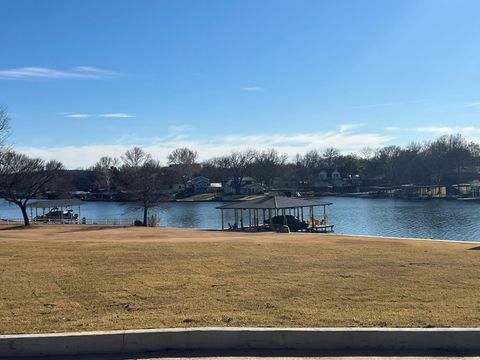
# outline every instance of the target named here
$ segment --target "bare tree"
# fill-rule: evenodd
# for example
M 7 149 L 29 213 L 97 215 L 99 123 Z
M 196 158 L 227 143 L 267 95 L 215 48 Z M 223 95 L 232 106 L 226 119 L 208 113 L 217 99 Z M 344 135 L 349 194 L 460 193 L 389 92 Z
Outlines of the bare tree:
M 107 156 L 102 156 L 99 160 L 93 167 L 94 171 L 101 176 L 105 184 L 107 191 L 110 192 L 112 183 L 113 177 L 116 171 L 118 171 L 119 160 L 118 158 L 114 158 Z
M 181 165 L 191 166 L 192 165 L 196 163 L 198 157 L 198 153 L 195 151 L 191 150 L 187 148 L 178 148 L 173 151 L 167 156 L 168 162 L 168 164 Z
M 172 166 L 174 172 L 177 177 L 182 179 L 186 188 L 187 180 L 193 177 L 195 167 L 198 156 L 197 152 L 186 148 L 178 148 L 173 151 L 167 156 L 168 164 Z
M 10 124 L 10 118 L 8 114 L 7 109 L 4 105 L 0 104 L 0 151 L 4 151 L 4 148 L 6 140 L 9 134 Z
M 212 163 L 218 168 L 227 176 L 233 180 L 233 186 L 237 194 L 240 194 L 240 190 L 242 185 L 243 179 L 246 176 L 250 173 L 253 162 L 255 158 L 255 151 L 251 150 L 247 150 L 240 152 L 234 151 L 229 155 L 216 158 L 213 159 Z
M 31 225 L 27 212 L 27 205 L 30 200 L 45 191 L 47 186 L 53 181 L 63 167 L 61 163 L 53 160 L 47 163 L 43 160 L 28 157 L 28 156 L 11 151 L 5 151 L 0 156 L 0 197 L 8 201 L 17 205 L 21 210 L 25 226 Z
M 252 171 L 258 179 L 262 181 L 265 186 L 270 187 L 272 184 L 273 180 L 279 173 L 281 169 L 286 163 L 288 158 L 286 154 L 280 154 L 274 149 L 270 149 L 258 152 L 255 152 L 254 159 L 252 167 Z
M 122 158 L 124 165 L 125 166 L 133 168 L 137 168 L 141 166 L 143 163 L 148 161 L 152 159 L 151 155 L 150 154 L 146 154 L 141 148 L 137 147 L 133 147 L 132 149 L 127 150 Z
M 130 199 L 136 202 L 143 211 L 143 225 L 148 227 L 148 214 L 149 210 L 157 206 L 161 196 L 160 192 L 162 187 L 161 180 L 161 167 L 158 161 L 154 160 L 150 154 L 146 154 L 142 149 L 136 147 L 127 151 L 123 157 L 124 163 L 120 170 L 125 187 L 130 192 Z
M 329 147 L 322 152 L 322 156 L 324 164 L 327 168 L 331 168 L 332 169 L 338 166 L 338 164 L 337 163 L 340 157 L 340 151 L 337 149 L 333 147 Z
M 308 185 L 312 187 L 320 170 L 322 160 L 320 155 L 317 150 L 312 150 L 308 152 L 303 156 L 296 156 L 296 164 L 298 176 L 300 181 L 307 181 Z
M 461 134 L 457 134 L 455 135 L 445 135 L 425 144 L 423 153 L 426 158 L 426 162 L 428 165 L 428 171 L 432 176 L 434 183 L 451 182 L 455 182 L 459 181 L 461 169 L 471 161 L 471 147 L 469 148 L 468 144 Z

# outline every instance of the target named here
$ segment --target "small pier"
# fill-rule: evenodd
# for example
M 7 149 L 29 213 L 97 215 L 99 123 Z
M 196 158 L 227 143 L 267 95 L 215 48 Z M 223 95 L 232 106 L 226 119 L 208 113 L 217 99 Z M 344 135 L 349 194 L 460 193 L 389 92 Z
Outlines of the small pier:
M 284 231 L 288 225 L 288 231 L 327 232 L 333 231 L 334 225 L 328 223 L 327 206 L 332 205 L 332 203 L 308 199 L 282 196 L 268 196 L 263 198 L 247 201 L 236 202 L 217 207 L 221 212 L 221 230 L 244 231 Z M 225 223 L 225 210 L 233 211 L 233 224 L 229 222 Z M 315 207 L 322 207 L 323 211 L 321 219 L 315 219 Z

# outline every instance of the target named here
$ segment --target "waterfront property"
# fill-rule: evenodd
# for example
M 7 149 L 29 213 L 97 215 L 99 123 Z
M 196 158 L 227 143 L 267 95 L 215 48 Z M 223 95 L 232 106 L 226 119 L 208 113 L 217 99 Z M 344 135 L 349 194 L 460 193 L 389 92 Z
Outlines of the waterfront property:
M 269 196 L 247 201 L 236 202 L 217 207 L 221 212 L 221 218 L 222 230 L 225 230 L 224 210 L 233 210 L 234 216 L 234 224 L 228 223 L 228 230 L 242 230 L 271 231 L 279 230 L 283 226 L 288 226 L 289 230 L 302 231 L 333 231 L 333 225 L 328 224 L 328 218 L 326 208 L 333 203 L 309 199 L 280 196 Z M 321 221 L 315 218 L 315 207 L 323 207 L 323 212 Z
M 200 194 L 207 193 L 209 189 L 210 184 L 210 180 L 207 177 L 203 176 L 197 176 L 187 182 L 187 187 L 192 190 L 190 191 L 194 194 Z
M 223 189 L 224 194 L 250 195 L 259 194 L 263 194 L 266 190 L 265 186 L 259 183 L 252 177 L 243 177 L 239 189 L 236 188 L 234 180 L 232 179 L 226 182 Z

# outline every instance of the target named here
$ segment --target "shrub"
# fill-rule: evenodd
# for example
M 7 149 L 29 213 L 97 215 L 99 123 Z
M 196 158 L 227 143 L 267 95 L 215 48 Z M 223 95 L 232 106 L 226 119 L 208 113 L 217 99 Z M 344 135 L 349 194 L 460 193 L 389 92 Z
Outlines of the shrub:
M 148 222 L 148 226 L 151 227 L 155 227 L 159 225 L 159 219 L 157 214 L 152 214 L 149 219 Z

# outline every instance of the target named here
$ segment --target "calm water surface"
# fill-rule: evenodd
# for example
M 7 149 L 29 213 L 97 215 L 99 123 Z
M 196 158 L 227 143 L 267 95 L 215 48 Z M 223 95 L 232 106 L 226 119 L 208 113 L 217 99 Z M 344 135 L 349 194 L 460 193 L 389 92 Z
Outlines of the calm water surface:
M 335 233 L 389 236 L 480 241 L 480 202 L 473 203 L 450 200 L 412 201 L 384 199 L 344 198 L 338 197 L 323 197 L 319 200 L 333 202 L 332 206 L 328 207 L 329 223 L 335 224 Z M 205 202 L 201 203 L 163 203 L 155 210 L 158 214 L 161 226 L 176 227 L 207 228 L 220 228 L 220 212 L 215 208 L 223 204 L 215 202 Z M 91 219 L 117 219 L 132 220 L 141 218 L 141 211 L 123 203 L 107 202 L 86 202 L 81 208 L 81 215 Z M 21 218 L 18 209 L 1 200 L 0 205 L 0 218 Z M 225 221 L 233 223 L 232 214 L 227 213 Z M 317 217 L 320 218 L 322 211 L 319 207 Z

